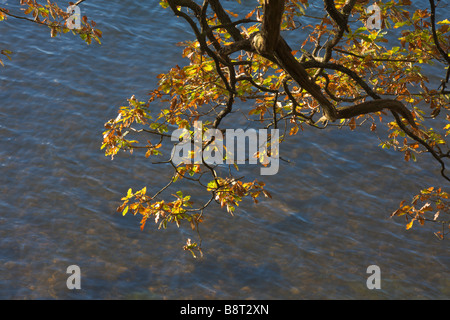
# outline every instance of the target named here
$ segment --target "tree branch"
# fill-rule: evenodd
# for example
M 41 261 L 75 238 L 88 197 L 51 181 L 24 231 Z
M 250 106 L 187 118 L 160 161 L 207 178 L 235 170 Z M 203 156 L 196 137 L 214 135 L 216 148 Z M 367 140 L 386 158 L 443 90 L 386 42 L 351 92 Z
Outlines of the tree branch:
M 222 25 L 226 26 L 227 30 L 235 41 L 239 41 L 243 39 L 243 38 L 240 32 L 232 22 L 228 15 L 223 8 L 219 0 L 209 0 L 208 2 L 210 3 L 211 7 L 216 14 L 218 18 Z
M 311 80 L 309 75 L 301 63 L 291 54 L 291 49 L 281 36 L 275 51 L 275 57 L 279 66 L 283 68 L 291 77 L 295 81 L 305 90 L 309 93 L 319 102 L 323 109 L 324 114 L 327 120 L 334 121 L 338 118 L 335 106 L 326 98 L 317 84 Z
M 261 29 L 260 33 L 253 38 L 253 45 L 257 52 L 263 54 L 272 54 L 277 46 L 280 35 L 281 22 L 284 10 L 285 0 L 264 0 L 263 5 L 263 20 Z
M 347 21 L 346 17 L 337 10 L 334 3 L 334 0 L 324 0 L 325 9 L 333 20 L 335 21 L 338 26 L 348 32 L 349 32 L 348 26 L 347 25 Z
M 387 99 L 377 99 L 375 100 L 368 101 L 354 105 L 343 107 L 337 108 L 338 119 L 349 119 L 353 117 L 361 115 L 380 111 L 384 109 L 388 109 L 402 115 L 415 129 L 417 126 L 412 115 L 402 102 L 397 100 Z
M 431 22 L 433 39 L 436 46 L 441 55 L 447 62 L 450 66 L 450 56 L 444 51 L 440 45 L 437 35 L 436 31 L 435 22 L 435 5 L 434 0 L 429 0 L 431 9 L 431 17 L 430 15 Z

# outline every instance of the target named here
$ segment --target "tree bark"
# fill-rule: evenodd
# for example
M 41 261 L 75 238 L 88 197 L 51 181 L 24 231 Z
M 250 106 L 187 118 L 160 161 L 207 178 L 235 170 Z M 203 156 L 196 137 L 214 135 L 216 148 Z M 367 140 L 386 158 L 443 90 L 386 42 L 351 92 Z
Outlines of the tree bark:
M 277 45 L 280 35 L 280 31 L 282 18 L 284 11 L 285 0 L 264 0 L 263 7 L 264 12 L 262 25 L 261 32 L 262 40 L 262 44 L 259 50 L 265 53 L 272 53 L 275 49 Z
M 357 116 L 361 115 L 380 111 L 384 109 L 388 109 L 399 114 L 405 118 L 414 128 L 417 128 L 413 117 L 409 110 L 405 107 L 403 103 L 397 100 L 387 99 L 377 99 L 375 100 L 367 101 L 362 103 L 350 106 L 338 108 L 338 118 L 344 119 L 348 119 Z
M 334 3 L 334 0 L 324 0 L 325 9 L 333 20 L 334 20 L 339 27 L 348 32 L 347 20 L 346 17 L 337 10 Z

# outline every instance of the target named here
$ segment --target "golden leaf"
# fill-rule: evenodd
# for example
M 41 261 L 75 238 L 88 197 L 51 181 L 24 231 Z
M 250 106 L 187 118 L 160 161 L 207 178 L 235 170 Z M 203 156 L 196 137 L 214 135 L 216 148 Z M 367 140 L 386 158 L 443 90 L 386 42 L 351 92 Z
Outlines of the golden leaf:
M 410 221 L 406 226 L 406 230 L 408 230 L 412 227 L 414 220 L 414 219 Z
M 130 206 L 126 206 L 123 211 L 122 213 L 124 217 L 128 211 L 129 207 Z

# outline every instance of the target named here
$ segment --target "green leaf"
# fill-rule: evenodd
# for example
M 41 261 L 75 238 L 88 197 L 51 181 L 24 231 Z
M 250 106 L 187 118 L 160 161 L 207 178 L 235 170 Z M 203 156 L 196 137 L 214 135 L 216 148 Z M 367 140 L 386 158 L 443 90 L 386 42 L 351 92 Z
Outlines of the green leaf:
M 366 31 L 367 31 L 367 27 L 361 27 L 357 29 L 353 32 L 354 34 L 359 33 Z

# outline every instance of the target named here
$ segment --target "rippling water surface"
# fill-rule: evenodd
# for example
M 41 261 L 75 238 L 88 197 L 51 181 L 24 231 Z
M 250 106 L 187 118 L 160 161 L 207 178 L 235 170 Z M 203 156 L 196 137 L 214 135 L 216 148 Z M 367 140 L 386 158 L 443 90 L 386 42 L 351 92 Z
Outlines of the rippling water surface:
M 410 233 L 405 230 L 404 221 L 387 219 L 402 199 L 408 199 L 423 187 L 443 183 L 437 177 L 438 169 L 426 155 L 420 163 L 404 162 L 401 155 L 378 148 L 379 141 L 368 129 L 354 132 L 348 130 L 304 131 L 281 148 L 283 157 L 291 160 L 291 164 L 282 163 L 279 174 L 264 178 L 274 198 L 256 205 L 245 203 L 234 217 L 214 207 L 201 227 L 205 257 L 197 261 L 180 249 L 190 231 L 173 227 L 161 232 L 148 223 L 144 232 L 139 231 L 139 218 L 131 215 L 124 218 L 115 211 L 120 199 L 129 187 L 157 189 L 165 184 L 167 177 L 159 167 L 150 166 L 144 157 L 120 155 L 113 162 L 100 151 L 102 126 L 133 93 L 141 100 L 156 83 L 156 75 L 166 71 L 175 64 L 183 64 L 176 42 L 192 37 L 184 23 L 157 5 L 158 1 L 85 1 L 81 12 L 96 20 L 104 35 L 101 46 L 94 44 L 88 46 L 73 36 L 50 38 L 47 29 L 24 22 L 11 20 L 0 23 L 1 48 L 14 51 L 13 60 L 0 70 L 1 99 L 0 108 L 0 298 L 5 299 L 185 299 L 305 299 L 316 298 L 449 299 L 450 293 L 448 242 L 439 242 L 428 228 L 417 228 Z M 81 290 L 66 289 L 66 268 L 73 263 L 81 267 Z M 373 264 L 379 265 L 382 273 L 382 290 L 368 290 L 366 268 Z M 257 173 L 259 169 L 249 168 L 247 174 Z M 233 8 L 233 2 L 226 2 L 227 8 Z

